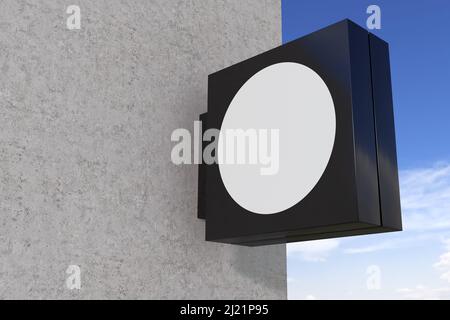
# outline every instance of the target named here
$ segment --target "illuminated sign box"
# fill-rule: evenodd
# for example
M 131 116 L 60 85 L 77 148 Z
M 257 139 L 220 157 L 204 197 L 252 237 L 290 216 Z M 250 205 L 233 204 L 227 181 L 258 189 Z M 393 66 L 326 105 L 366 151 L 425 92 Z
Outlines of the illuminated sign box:
M 402 230 L 401 219 L 389 55 L 388 44 L 349 20 L 345 20 L 210 75 L 208 81 L 208 111 L 201 116 L 204 131 L 213 128 L 220 129 L 221 135 L 217 142 L 216 158 L 222 158 L 220 163 L 199 165 L 198 215 L 206 221 L 206 240 L 253 246 Z M 268 142 L 262 154 L 260 149 L 253 159 L 245 153 L 246 163 L 227 163 L 228 149 L 223 148 L 229 141 L 227 131 L 235 133 L 240 129 L 245 135 L 241 143 L 253 141 L 257 147 L 263 146 L 260 141 Z M 276 152 L 278 156 L 269 158 L 263 156 Z M 239 144 L 232 149 L 239 153 Z

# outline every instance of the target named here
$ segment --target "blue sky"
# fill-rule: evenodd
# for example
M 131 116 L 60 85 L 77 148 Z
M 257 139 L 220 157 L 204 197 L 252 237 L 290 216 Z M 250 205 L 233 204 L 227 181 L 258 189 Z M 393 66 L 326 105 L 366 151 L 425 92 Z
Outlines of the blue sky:
M 288 246 L 288 294 L 290 299 L 346 299 L 350 298 L 363 299 L 379 298 L 392 299 L 412 298 L 425 299 L 450 299 L 450 75 L 450 2 L 446 0 L 386 1 L 336 0 L 282 0 L 283 42 L 290 41 L 348 17 L 365 28 L 368 15 L 365 10 L 373 3 L 381 8 L 381 30 L 370 30 L 390 43 L 391 64 L 403 219 L 405 228 L 404 232 L 299 243 Z

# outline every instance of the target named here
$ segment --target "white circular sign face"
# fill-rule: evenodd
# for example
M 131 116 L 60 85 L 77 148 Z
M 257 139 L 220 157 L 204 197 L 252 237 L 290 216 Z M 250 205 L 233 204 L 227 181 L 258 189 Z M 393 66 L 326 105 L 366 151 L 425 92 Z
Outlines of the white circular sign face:
M 335 139 L 336 125 L 335 110 L 331 94 L 326 84 L 316 72 L 304 65 L 297 63 L 286 62 L 272 65 L 263 69 L 250 78 L 239 90 L 229 106 L 221 126 L 217 152 L 220 174 L 227 191 L 237 204 L 251 212 L 261 214 L 271 214 L 283 211 L 295 205 L 308 195 L 322 176 L 330 159 Z

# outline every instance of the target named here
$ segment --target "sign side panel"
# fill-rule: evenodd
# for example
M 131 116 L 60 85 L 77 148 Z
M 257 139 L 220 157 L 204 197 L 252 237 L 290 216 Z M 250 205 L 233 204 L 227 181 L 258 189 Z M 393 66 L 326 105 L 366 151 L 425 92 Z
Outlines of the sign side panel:
M 379 181 L 380 197 L 382 220 L 383 226 L 391 228 L 395 230 L 402 230 L 401 212 L 399 186 L 396 147 L 394 117 L 390 68 L 389 51 L 388 44 L 370 33 L 369 38 L 371 56 L 372 74 L 375 120 L 377 144 L 378 161 Z
M 368 36 L 368 32 L 359 26 L 349 21 L 350 62 L 352 79 L 352 103 L 354 135 L 357 191 L 358 195 L 358 208 L 360 221 L 371 224 L 381 226 L 381 217 L 379 199 L 376 143 L 374 119 L 371 76 L 370 54 Z

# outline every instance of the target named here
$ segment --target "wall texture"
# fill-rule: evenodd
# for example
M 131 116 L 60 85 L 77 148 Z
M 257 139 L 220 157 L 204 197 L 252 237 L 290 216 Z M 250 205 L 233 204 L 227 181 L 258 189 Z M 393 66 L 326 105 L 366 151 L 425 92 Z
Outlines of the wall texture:
M 181 127 L 191 129 L 199 114 L 206 110 L 207 74 L 280 44 L 281 38 L 280 0 L 232 0 L 228 1 L 182 0 L 77 0 L 63 1 L 1 0 L 0 8 L 0 298 L 237 298 L 286 298 L 286 257 L 284 245 L 253 248 L 208 243 L 204 241 L 204 222 L 196 219 L 197 168 L 193 166 L 176 167 L 170 160 L 172 130 Z M 81 30 L 67 30 L 65 9 L 72 4 L 81 6 Z M 81 266 L 82 290 L 66 289 L 67 267 L 73 264 Z

